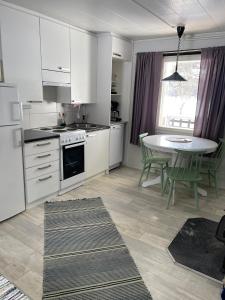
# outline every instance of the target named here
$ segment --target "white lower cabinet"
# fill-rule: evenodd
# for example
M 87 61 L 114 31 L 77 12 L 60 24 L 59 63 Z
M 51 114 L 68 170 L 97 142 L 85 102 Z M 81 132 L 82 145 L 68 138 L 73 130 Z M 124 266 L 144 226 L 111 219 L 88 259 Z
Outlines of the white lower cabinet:
M 56 192 L 59 190 L 59 171 L 56 172 L 44 175 L 40 177 L 29 180 L 26 181 L 27 187 L 26 186 L 27 198 L 27 202 L 30 203 L 35 201 L 36 200 L 43 198 Z
M 25 144 L 24 148 L 25 158 L 24 156 L 25 168 L 25 175 L 26 195 L 26 199 L 28 204 L 29 204 L 39 199 L 44 198 L 50 195 L 59 191 L 59 143 L 58 139 L 50 139 L 46 141 L 41 141 L 29 143 Z
M 123 154 L 124 136 L 124 124 L 114 124 L 116 125 L 111 125 L 110 130 L 110 149 L 109 154 L 110 152 L 109 159 L 109 165 L 110 169 L 117 166 L 122 162 L 123 158 Z
M 86 178 L 89 178 L 100 173 L 108 170 L 109 166 L 109 131 L 110 130 L 106 129 L 104 130 L 92 132 L 87 134 L 87 143 L 85 151 L 85 160 L 86 174 Z

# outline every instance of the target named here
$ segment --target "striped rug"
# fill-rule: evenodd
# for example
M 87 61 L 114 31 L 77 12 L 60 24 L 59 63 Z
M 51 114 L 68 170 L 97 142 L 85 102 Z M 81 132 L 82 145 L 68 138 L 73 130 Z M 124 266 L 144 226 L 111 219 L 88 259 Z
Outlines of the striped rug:
M 58 202 L 51 202 L 45 203 L 44 267 L 43 288 L 43 299 L 72 300 L 148 300 L 152 299 L 125 244 L 115 226 L 100 197 L 90 199 L 73 200 Z
M 29 298 L 23 293 L 13 284 L 9 281 L 2 275 L 0 273 L 0 300 L 27 300 L 31 299 Z

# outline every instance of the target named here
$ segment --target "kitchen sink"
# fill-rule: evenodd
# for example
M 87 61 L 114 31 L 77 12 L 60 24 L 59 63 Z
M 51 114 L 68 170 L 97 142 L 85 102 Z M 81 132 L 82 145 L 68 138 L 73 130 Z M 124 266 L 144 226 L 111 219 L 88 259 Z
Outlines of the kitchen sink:
M 97 129 L 98 127 L 98 126 L 94 124 L 82 123 L 76 123 L 78 124 L 74 124 L 70 125 L 71 128 L 84 129 Z

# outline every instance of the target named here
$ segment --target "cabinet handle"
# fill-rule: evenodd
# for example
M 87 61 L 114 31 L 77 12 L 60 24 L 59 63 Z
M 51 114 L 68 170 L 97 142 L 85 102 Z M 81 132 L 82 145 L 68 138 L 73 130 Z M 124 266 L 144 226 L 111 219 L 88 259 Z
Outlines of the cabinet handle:
M 36 157 L 38 158 L 43 158 L 51 156 L 51 154 L 47 154 L 45 155 L 40 155 Z
M 113 56 L 122 57 L 122 55 L 118 53 L 114 52 L 113 51 Z
M 52 165 L 51 164 L 46 166 L 40 167 L 36 168 L 39 170 L 43 170 L 51 167 Z
M 38 181 L 40 181 L 41 182 L 49 179 L 53 177 L 52 176 L 51 174 L 50 176 L 38 179 Z
M 91 134 L 87 135 L 87 137 L 95 137 L 97 135 L 95 134 Z
M 63 68 L 62 66 L 58 66 L 57 69 L 64 72 L 70 72 L 70 69 L 68 68 Z
M 50 142 L 45 142 L 47 143 L 43 143 L 39 144 L 41 143 L 37 144 L 35 145 L 39 147 L 42 146 L 50 145 L 52 143 Z

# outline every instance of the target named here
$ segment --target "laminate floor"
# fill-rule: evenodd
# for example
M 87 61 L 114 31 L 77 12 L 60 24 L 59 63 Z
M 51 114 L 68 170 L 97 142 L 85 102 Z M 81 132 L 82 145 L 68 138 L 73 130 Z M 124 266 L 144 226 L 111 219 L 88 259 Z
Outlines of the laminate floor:
M 168 210 L 165 209 L 166 201 L 161 195 L 159 186 L 144 188 L 136 186 L 140 175 L 139 171 L 127 168 L 121 168 L 113 171 L 108 175 L 97 177 L 78 188 L 61 196 L 55 198 L 55 200 L 62 200 L 101 196 L 117 227 L 124 239 L 154 300 L 219 300 L 221 287 L 219 284 L 174 264 L 169 256 L 167 248 L 170 243 L 186 220 L 188 218 L 202 216 L 218 222 L 224 213 L 225 205 L 225 191 L 221 190 L 217 200 L 213 189 L 209 190 L 208 198 L 201 198 L 200 203 L 201 210 L 197 212 L 192 194 L 184 186 L 178 186 L 176 192 L 176 204 Z M 42 295 L 43 241 L 43 205 L 39 205 L 0 224 L 0 272 L 13 282 L 34 300 L 40 300 Z

